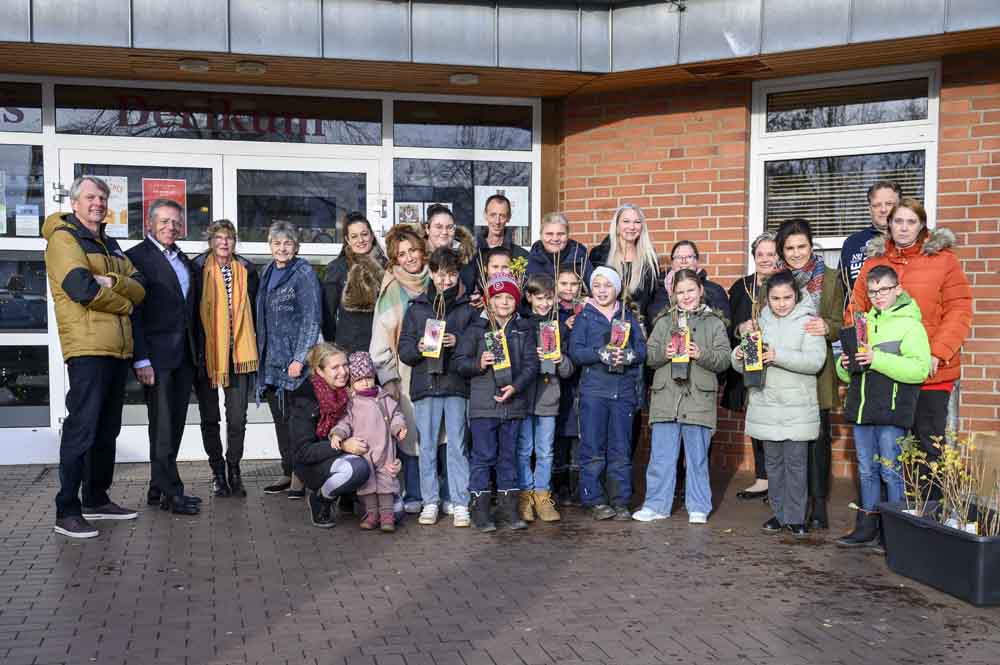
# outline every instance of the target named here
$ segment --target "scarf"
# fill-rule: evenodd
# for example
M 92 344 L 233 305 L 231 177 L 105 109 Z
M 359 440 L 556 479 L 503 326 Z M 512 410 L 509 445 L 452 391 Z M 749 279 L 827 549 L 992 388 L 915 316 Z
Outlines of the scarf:
M 348 391 L 344 388 L 337 389 L 332 387 L 318 374 L 314 373 L 309 377 L 319 404 L 319 417 L 315 432 L 318 439 L 325 439 L 329 437 L 330 432 L 333 428 L 345 414 L 348 401 Z
M 400 285 L 407 293 L 406 301 L 426 291 L 428 284 L 431 283 L 429 269 L 426 262 L 420 273 L 414 275 L 409 273 L 398 265 L 394 265 L 391 270 L 393 275 Z
M 202 276 L 204 285 L 199 309 L 200 317 L 205 334 L 205 357 L 209 381 L 213 387 L 229 385 L 230 358 L 236 374 L 245 374 L 257 371 L 258 365 L 257 342 L 254 329 L 253 314 L 250 309 L 247 286 L 247 271 L 240 261 L 233 259 L 230 264 L 232 276 L 231 287 L 232 291 L 231 304 L 227 293 L 227 285 L 220 267 L 212 253 L 206 257 Z
M 825 270 L 825 262 L 821 255 L 814 253 L 806 264 L 800 269 L 792 269 L 796 285 L 802 293 L 810 299 L 818 312 L 822 293 Z

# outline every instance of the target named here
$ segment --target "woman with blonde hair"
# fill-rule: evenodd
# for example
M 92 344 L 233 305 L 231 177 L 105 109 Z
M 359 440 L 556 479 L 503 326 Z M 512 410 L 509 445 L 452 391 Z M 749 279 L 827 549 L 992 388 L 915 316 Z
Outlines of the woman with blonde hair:
M 632 309 L 648 333 L 650 318 L 646 315 L 661 277 L 656 253 L 649 235 L 644 213 L 641 207 L 631 203 L 624 203 L 618 209 L 612 219 L 608 234 L 602 242 L 591 250 L 589 260 L 594 267 L 607 266 L 615 270 L 622 278 L 623 286 Z

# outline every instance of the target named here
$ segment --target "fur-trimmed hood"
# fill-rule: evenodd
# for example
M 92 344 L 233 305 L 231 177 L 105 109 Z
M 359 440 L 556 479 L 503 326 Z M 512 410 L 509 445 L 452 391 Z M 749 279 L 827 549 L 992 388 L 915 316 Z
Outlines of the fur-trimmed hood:
M 917 239 L 917 243 L 920 247 L 920 253 L 929 256 L 933 256 L 945 250 L 951 249 L 956 243 L 956 236 L 950 229 L 940 227 L 929 231 L 925 228 Z M 885 255 L 889 249 L 894 248 L 891 238 L 884 234 L 880 234 L 869 241 L 865 250 L 866 258 Z

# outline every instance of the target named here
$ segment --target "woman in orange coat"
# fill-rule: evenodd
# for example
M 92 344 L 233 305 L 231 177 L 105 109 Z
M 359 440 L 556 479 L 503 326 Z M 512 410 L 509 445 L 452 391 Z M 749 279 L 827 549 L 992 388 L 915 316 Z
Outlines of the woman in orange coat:
M 933 437 L 943 437 L 946 429 L 948 403 L 954 384 L 961 376 L 960 348 L 970 333 L 972 318 L 972 291 L 959 259 L 951 249 L 955 242 L 955 234 L 944 228 L 928 229 L 925 209 L 919 200 L 905 197 L 895 208 L 889 218 L 889 237 L 881 236 L 871 239 L 866 250 L 867 259 L 854 286 L 852 298 L 853 311 L 869 311 L 871 303 L 867 289 L 867 274 L 875 265 L 888 265 L 898 272 L 901 287 L 918 303 L 931 348 L 931 371 L 922 388 L 917 405 L 917 414 L 912 430 L 929 456 L 936 459 L 940 451 L 933 447 Z

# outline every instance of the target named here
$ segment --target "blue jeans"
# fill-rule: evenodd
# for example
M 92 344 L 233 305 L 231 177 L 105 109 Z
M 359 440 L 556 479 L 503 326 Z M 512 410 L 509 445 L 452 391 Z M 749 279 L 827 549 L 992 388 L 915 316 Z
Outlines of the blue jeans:
M 529 416 L 522 421 L 520 429 L 517 448 L 518 468 L 518 482 L 522 490 L 534 490 L 549 491 L 552 472 L 556 416 Z M 533 474 L 531 463 L 532 451 L 535 456 L 535 468 Z
M 893 502 L 904 502 L 904 486 L 898 461 L 902 449 L 897 440 L 905 435 L 905 429 L 889 425 L 854 425 L 855 448 L 857 456 L 862 507 L 866 510 L 875 510 L 881 495 L 879 477 L 886 483 L 888 501 Z M 876 454 L 881 458 L 892 461 L 891 468 L 874 459 Z
M 397 449 L 397 455 L 402 464 L 402 471 L 401 469 L 403 497 L 404 502 L 422 502 L 420 482 L 419 458 L 416 456 L 409 455 Z
M 470 492 L 481 492 L 489 490 L 489 482 L 490 470 L 495 467 L 497 479 L 497 487 L 498 491 L 518 490 L 517 473 L 517 439 L 522 419 L 502 420 L 495 418 L 472 418 L 469 422 L 472 438 L 472 447 L 469 488 Z
M 467 400 L 459 396 L 427 397 L 413 403 L 415 421 L 419 433 L 420 445 L 419 467 L 420 471 L 420 486 L 424 504 L 439 503 L 442 498 L 450 499 L 455 505 L 469 506 L 469 462 L 465 452 L 465 441 L 467 433 Z M 447 497 L 441 497 L 441 484 L 438 477 L 439 455 L 440 449 L 438 445 L 442 417 L 444 418 L 447 440 L 445 448 L 447 480 Z
M 604 472 L 610 488 L 611 502 L 614 506 L 626 506 L 631 498 L 631 443 L 634 413 L 637 406 L 632 402 L 582 395 L 579 404 L 580 432 L 580 462 L 581 466 L 580 481 L 582 504 L 587 507 L 608 503 L 607 494 L 601 484 L 601 476 Z
M 685 503 L 688 514 L 694 512 L 708 514 L 712 509 L 711 489 L 709 479 L 708 451 L 712 432 L 708 427 L 671 422 L 659 422 L 652 424 L 651 453 L 646 475 L 646 492 L 644 506 L 658 513 L 666 515 L 670 514 L 673 503 L 677 472 L 677 464 L 682 440 L 684 449 L 686 471 L 685 494 Z

